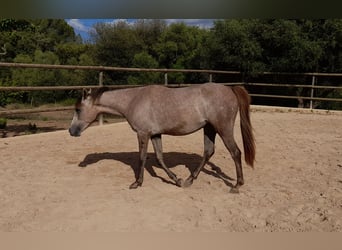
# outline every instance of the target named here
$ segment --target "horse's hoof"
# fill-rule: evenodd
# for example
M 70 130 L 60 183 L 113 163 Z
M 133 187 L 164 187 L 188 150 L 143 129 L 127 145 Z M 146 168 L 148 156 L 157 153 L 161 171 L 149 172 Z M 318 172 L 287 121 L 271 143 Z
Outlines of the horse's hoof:
M 230 191 L 230 193 L 235 194 L 239 194 L 239 189 L 236 187 L 232 187 Z
M 190 187 L 193 183 L 193 179 L 186 179 L 183 185 L 183 187 L 188 188 L 186 187 Z
M 142 183 L 136 182 L 132 183 L 129 187 L 129 189 L 135 189 L 142 185 Z
M 179 187 L 183 187 L 184 183 L 184 180 L 180 178 L 178 180 L 177 178 L 176 185 Z

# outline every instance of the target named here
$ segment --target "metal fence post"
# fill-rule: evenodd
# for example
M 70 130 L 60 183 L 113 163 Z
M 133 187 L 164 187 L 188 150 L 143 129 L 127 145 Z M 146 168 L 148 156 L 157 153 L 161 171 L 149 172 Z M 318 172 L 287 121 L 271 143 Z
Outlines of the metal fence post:
M 212 74 L 209 74 L 209 83 L 212 83 Z
M 315 75 L 313 75 L 312 80 L 312 85 L 310 97 L 313 98 L 314 94 L 314 88 L 313 88 L 315 84 L 315 79 L 316 81 Z M 314 100 L 310 99 L 310 109 L 313 109 L 313 101 Z
M 99 74 L 99 86 L 102 87 L 103 85 L 103 72 L 102 70 Z M 103 114 L 100 114 L 99 117 L 99 125 L 102 126 L 103 124 Z

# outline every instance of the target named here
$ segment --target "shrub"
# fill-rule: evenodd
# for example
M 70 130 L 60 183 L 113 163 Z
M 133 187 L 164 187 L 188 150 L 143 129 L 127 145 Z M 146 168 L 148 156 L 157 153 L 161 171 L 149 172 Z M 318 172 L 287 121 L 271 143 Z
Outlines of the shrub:
M 0 118 L 0 129 L 5 129 L 7 125 L 7 119 L 5 118 Z

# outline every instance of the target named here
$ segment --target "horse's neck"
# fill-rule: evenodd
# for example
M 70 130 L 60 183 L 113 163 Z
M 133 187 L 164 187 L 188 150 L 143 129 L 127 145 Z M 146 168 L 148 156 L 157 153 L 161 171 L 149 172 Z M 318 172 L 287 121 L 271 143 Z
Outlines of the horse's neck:
M 123 90 L 108 91 L 103 93 L 99 99 L 97 104 L 99 105 L 102 112 L 107 113 L 118 115 L 125 116 L 129 104 L 136 95 L 138 89 L 121 89 Z

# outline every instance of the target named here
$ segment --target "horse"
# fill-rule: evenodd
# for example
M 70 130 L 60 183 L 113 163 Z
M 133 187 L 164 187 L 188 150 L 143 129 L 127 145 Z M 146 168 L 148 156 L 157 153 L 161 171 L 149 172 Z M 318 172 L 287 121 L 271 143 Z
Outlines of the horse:
M 208 162 L 215 151 L 215 138 L 218 133 L 225 146 L 230 153 L 234 161 L 236 169 L 236 184 L 232 187 L 231 192 L 238 193 L 239 187 L 244 184 L 244 180 L 241 161 L 241 152 L 234 139 L 233 133 L 235 121 L 238 111 L 240 111 L 240 124 L 246 163 L 253 168 L 255 159 L 255 142 L 250 117 L 250 98 L 244 87 L 240 86 L 230 87 L 215 83 L 207 83 L 181 88 L 171 88 L 159 85 L 149 85 L 141 87 L 114 90 L 104 87 L 92 91 L 83 90 L 82 98 L 76 102 L 74 115 L 69 130 L 70 136 L 79 136 L 101 113 L 105 113 L 123 116 L 137 134 L 139 149 L 139 169 L 135 180 L 128 188 L 133 189 L 142 186 L 145 167 L 147 156 L 148 143 L 151 139 L 157 160 L 169 177 L 180 187 L 189 187 L 198 176 L 201 170 Z M 179 178 L 166 166 L 163 159 L 162 134 L 178 136 L 191 134 L 203 128 L 204 134 L 204 151 L 202 161 L 186 180 Z

